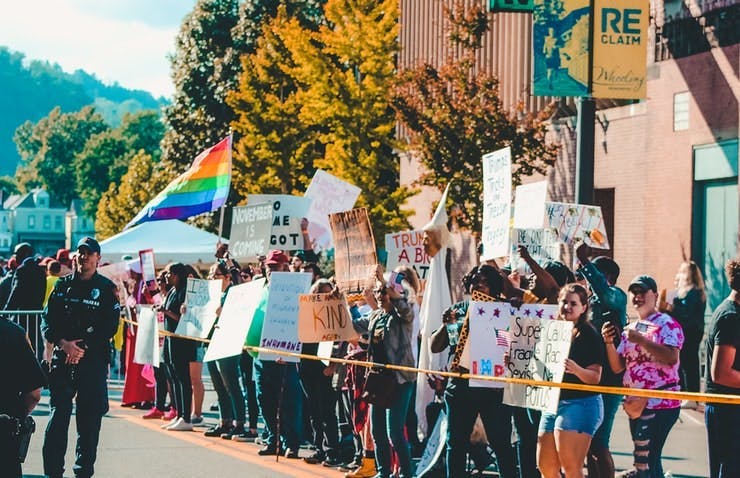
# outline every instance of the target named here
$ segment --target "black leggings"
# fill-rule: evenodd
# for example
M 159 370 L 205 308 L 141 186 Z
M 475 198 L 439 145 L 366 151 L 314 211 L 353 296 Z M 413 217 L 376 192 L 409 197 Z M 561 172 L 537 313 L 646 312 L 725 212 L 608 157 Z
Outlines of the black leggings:
M 167 364 L 166 370 L 172 384 L 172 395 L 175 405 L 177 411 L 178 417 L 182 417 L 185 422 L 190 423 L 192 408 L 192 397 L 193 393 L 190 375 L 190 362 L 195 360 L 195 349 L 194 344 L 182 339 L 169 338 L 169 357 L 165 357 Z

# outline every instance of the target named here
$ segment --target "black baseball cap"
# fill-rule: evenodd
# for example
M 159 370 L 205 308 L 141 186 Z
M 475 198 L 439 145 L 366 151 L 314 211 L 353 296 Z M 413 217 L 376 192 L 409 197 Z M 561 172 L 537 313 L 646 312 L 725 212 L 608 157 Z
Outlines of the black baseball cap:
M 635 288 L 639 288 L 643 291 L 651 290 L 657 294 L 657 284 L 655 280 L 651 277 L 647 275 L 641 275 L 634 278 L 630 283 L 628 290 L 631 291 Z
M 86 236 L 81 239 L 77 244 L 77 249 L 84 247 L 90 250 L 91 252 L 100 254 L 101 250 L 99 243 L 92 237 Z

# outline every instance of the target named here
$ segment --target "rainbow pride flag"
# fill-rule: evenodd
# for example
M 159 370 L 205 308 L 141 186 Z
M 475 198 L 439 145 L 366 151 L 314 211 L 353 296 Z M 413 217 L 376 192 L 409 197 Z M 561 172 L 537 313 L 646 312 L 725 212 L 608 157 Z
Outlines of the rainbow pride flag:
M 173 181 L 153 199 L 126 225 L 125 229 L 144 222 L 171 219 L 185 219 L 199 214 L 216 210 L 224 204 L 227 198 L 230 187 L 232 163 L 231 159 L 232 139 L 230 135 L 217 144 L 205 150 L 198 155 L 189 169 Z

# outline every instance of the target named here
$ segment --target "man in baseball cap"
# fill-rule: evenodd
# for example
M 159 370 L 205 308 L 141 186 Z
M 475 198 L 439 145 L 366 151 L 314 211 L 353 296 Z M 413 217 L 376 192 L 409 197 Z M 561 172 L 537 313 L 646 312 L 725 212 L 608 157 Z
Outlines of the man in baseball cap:
M 657 294 L 657 284 L 655 280 L 651 277 L 647 275 L 641 275 L 634 278 L 630 283 L 628 290 L 632 292 L 636 290 L 639 292 L 645 292 L 649 290 Z
M 88 236 L 81 238 L 77 245 L 78 250 L 83 247 L 88 249 L 91 253 L 95 253 L 100 254 L 101 250 L 99 243 L 92 237 Z

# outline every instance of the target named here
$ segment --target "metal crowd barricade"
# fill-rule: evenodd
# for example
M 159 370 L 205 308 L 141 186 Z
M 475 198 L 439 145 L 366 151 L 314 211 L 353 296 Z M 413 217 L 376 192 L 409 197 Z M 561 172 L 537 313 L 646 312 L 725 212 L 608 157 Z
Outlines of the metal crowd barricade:
M 42 310 L 6 310 L 0 312 L 0 319 L 10 320 L 23 328 L 26 332 L 32 347 L 38 359 L 42 360 L 44 349 L 43 340 L 40 329 L 41 322 Z

